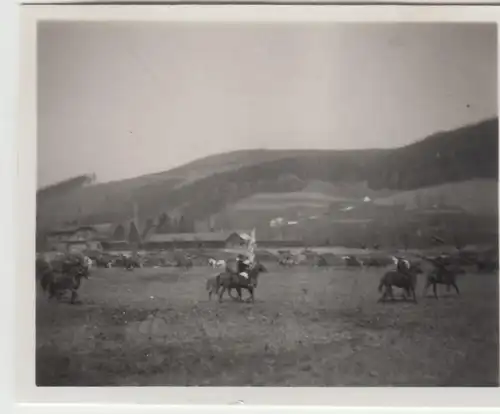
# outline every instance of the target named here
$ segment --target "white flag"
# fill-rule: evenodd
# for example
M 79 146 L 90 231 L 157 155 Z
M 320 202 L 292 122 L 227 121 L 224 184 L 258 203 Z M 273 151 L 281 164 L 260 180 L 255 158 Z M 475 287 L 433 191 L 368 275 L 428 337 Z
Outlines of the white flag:
M 255 232 L 255 228 L 251 231 L 250 238 L 250 239 L 248 247 L 248 253 L 249 259 L 251 263 L 254 263 L 255 259 L 256 238 Z

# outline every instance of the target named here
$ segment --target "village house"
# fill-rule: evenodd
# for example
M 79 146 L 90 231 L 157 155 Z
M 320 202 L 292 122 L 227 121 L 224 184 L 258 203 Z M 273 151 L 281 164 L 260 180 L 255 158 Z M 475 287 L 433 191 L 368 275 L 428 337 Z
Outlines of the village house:
M 46 238 L 46 243 L 51 250 L 68 251 L 81 251 L 90 250 L 99 251 L 111 249 L 114 250 L 118 249 L 130 248 L 130 246 L 137 245 L 141 242 L 139 233 L 133 221 L 129 221 L 117 224 L 111 223 L 105 223 L 68 227 L 60 229 L 56 229 L 47 233 Z
M 48 232 L 46 236 L 46 242 L 51 250 L 66 251 L 74 252 L 77 251 L 82 251 L 88 249 L 98 250 L 102 248 L 96 239 L 96 231 L 90 226 L 79 226 L 75 227 L 58 229 Z M 94 243 L 90 242 L 94 241 Z
M 202 248 L 212 248 L 216 249 L 229 248 L 240 248 L 248 245 L 248 236 L 235 231 L 230 232 L 191 233 L 165 234 L 152 234 L 148 236 L 144 243 L 144 248 L 149 249 Z

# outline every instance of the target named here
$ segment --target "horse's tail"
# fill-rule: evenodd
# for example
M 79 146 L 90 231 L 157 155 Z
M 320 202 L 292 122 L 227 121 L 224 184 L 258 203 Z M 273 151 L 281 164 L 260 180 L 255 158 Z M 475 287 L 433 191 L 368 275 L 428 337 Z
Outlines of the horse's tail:
M 52 272 L 45 272 L 42 276 L 40 280 L 40 284 L 43 291 L 47 291 L 47 290 L 52 283 L 53 281 L 53 277 Z
M 379 286 L 378 287 L 378 291 L 381 292 L 382 292 L 382 290 L 384 286 L 386 281 L 386 276 L 388 275 L 384 275 L 380 280 Z
M 217 275 L 217 276 L 209 278 L 206 283 L 206 289 L 207 291 L 212 289 L 214 288 L 218 290 L 218 289 L 220 285 L 220 275 Z

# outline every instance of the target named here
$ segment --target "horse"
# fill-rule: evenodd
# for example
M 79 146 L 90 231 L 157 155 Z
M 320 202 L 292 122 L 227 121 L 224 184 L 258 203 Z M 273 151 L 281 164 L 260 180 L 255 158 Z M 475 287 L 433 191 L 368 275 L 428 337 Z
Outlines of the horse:
M 209 278 L 206 282 L 206 289 L 208 292 L 209 296 L 209 300 L 211 300 L 212 294 L 217 294 L 220 287 L 220 275 L 216 275 Z
M 396 270 L 392 270 L 385 273 L 380 280 L 378 290 L 380 293 L 384 289 L 383 295 L 381 297 L 378 302 L 382 302 L 388 295 L 394 300 L 392 286 L 404 289 L 404 297 L 411 294 L 415 303 L 417 302 L 415 290 L 417 282 L 417 274 L 423 273 L 420 266 L 411 266 L 408 270 L 408 274 L 406 274 Z
M 434 286 L 433 287 L 434 297 L 438 300 L 437 289 L 437 285 L 441 284 L 446 286 L 448 293 L 453 285 L 458 295 L 460 295 L 459 289 L 456 283 L 456 275 L 466 273 L 463 269 L 450 270 L 445 268 L 437 268 L 429 273 L 426 280 L 426 284 L 423 291 L 423 295 L 425 296 L 430 285 Z
M 181 261 L 177 261 L 176 266 L 184 269 L 187 270 L 191 269 L 193 267 L 193 263 L 191 259 L 189 258 L 186 259 Z
M 345 262 L 346 266 L 351 267 L 361 267 L 363 266 L 363 262 L 359 259 L 354 256 L 343 256 L 342 258 Z
M 84 262 L 87 267 L 88 270 L 90 271 L 93 265 L 93 263 L 92 259 L 87 256 L 84 256 Z
M 226 261 L 224 260 L 218 260 L 211 258 L 208 261 L 209 265 L 213 268 L 225 268 L 226 266 Z
M 89 279 L 89 268 L 85 260 L 74 255 L 67 258 L 68 260 L 61 263 L 58 270 L 50 263 L 46 261 L 45 265 L 37 261 L 37 279 L 38 277 L 43 291 L 48 293 L 50 301 L 54 297 L 60 299 L 65 291 L 71 291 L 71 304 L 75 303 L 78 297 L 78 290 L 81 284 L 81 278 Z
M 105 257 L 101 256 L 96 259 L 96 267 L 112 268 L 113 266 L 113 262 L 112 260 L 108 258 L 103 258 Z
M 37 257 L 36 260 L 36 280 L 38 281 L 42 284 L 42 288 L 45 284 L 46 287 L 47 275 L 52 272 L 52 266 L 51 266 L 49 261 L 42 257 Z
M 239 300 L 242 301 L 242 294 L 241 289 L 246 289 L 250 293 L 252 302 L 254 302 L 254 291 L 257 286 L 259 273 L 268 271 L 261 263 L 256 263 L 247 270 L 248 278 L 245 277 L 228 269 L 224 272 L 216 276 L 218 280 L 219 302 L 222 302 L 222 298 L 227 289 L 228 291 L 228 295 L 234 299 L 231 294 L 231 289 L 237 289 Z
M 478 260 L 476 263 L 477 271 L 480 272 L 496 272 L 494 271 L 498 269 L 498 260 L 491 260 L 485 259 L 487 260 Z
M 288 267 L 293 266 L 297 264 L 293 257 L 281 257 L 278 262 L 281 266 Z
M 122 261 L 123 267 L 127 270 L 131 271 L 135 269 L 133 268 L 138 268 L 142 267 L 140 262 L 138 259 L 129 257 L 124 257 Z

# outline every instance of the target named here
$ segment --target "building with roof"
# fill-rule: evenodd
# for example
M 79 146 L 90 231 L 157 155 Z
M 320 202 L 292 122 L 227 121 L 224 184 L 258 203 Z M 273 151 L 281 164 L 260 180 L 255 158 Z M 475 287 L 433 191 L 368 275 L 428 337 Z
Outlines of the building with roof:
M 105 223 L 67 227 L 53 230 L 48 232 L 45 237 L 47 246 L 51 249 L 63 251 L 103 250 L 116 245 L 124 246 L 131 245 L 138 245 L 141 241 L 139 233 L 132 219 L 123 223 Z
M 246 235 L 235 231 L 227 232 L 192 233 L 153 234 L 149 235 L 142 245 L 147 249 L 159 249 L 192 248 L 238 248 L 248 246 L 248 241 Z

